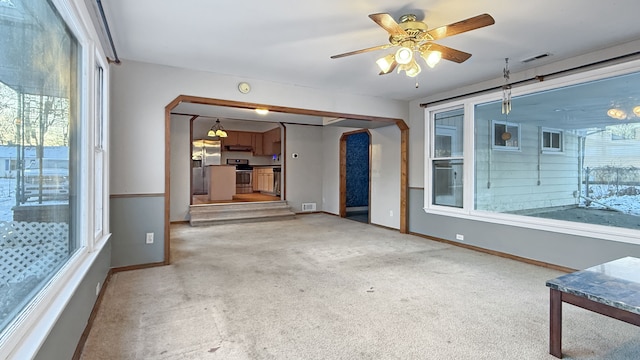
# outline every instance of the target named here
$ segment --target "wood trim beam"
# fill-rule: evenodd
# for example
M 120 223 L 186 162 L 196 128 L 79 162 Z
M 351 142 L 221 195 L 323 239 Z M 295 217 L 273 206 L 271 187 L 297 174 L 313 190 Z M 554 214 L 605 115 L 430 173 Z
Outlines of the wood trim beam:
M 396 122 L 396 124 L 400 130 L 401 161 L 400 180 L 401 185 L 400 194 L 400 233 L 404 234 L 408 233 L 408 165 L 409 133 L 409 128 L 404 121 L 400 120 Z
M 170 192 L 170 156 L 171 158 L 170 149 L 171 140 L 170 138 L 171 110 L 181 102 L 176 98 L 165 107 L 165 174 L 164 179 L 165 185 L 164 194 L 165 192 L 164 205 L 164 264 L 169 266 L 170 262 Z
M 341 113 L 317 110 L 306 109 L 289 107 L 272 105 L 237 101 L 217 99 L 185 95 L 181 95 L 169 104 L 175 103 L 172 108 L 183 102 L 208 105 L 222 106 L 247 109 L 263 108 L 273 112 L 277 112 L 324 117 L 346 118 L 360 120 L 365 120 L 388 123 L 391 125 L 400 122 L 404 123 L 403 120 L 385 117 Z

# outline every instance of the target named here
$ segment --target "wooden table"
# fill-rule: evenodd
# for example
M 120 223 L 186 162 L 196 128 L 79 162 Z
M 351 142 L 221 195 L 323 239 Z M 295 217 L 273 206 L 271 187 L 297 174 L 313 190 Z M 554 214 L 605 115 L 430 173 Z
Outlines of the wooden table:
M 550 287 L 550 354 L 562 359 L 561 341 L 562 327 L 562 303 L 565 302 L 604 315 L 638 326 L 640 326 L 640 259 L 632 257 L 626 257 L 579 271 L 564 275 L 546 282 L 546 286 Z

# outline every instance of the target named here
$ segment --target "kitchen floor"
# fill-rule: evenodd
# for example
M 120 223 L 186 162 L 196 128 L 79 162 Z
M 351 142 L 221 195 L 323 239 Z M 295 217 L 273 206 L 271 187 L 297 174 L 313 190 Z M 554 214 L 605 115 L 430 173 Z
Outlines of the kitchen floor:
M 222 203 L 247 202 L 275 201 L 279 201 L 282 199 L 278 196 L 275 196 L 264 194 L 257 192 L 253 192 L 255 193 L 237 194 L 233 196 L 233 200 L 213 201 L 209 200 L 207 195 L 193 195 L 193 205 L 207 204 Z

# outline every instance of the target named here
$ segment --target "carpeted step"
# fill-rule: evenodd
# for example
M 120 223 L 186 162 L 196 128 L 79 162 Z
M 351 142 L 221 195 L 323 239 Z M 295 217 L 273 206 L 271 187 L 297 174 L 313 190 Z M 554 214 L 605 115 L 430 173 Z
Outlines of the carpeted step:
M 286 201 L 267 201 L 265 202 L 255 202 L 224 204 L 210 204 L 194 205 L 190 206 L 190 222 L 191 226 L 201 226 L 219 224 L 266 221 L 291 219 L 296 216 L 290 209 Z

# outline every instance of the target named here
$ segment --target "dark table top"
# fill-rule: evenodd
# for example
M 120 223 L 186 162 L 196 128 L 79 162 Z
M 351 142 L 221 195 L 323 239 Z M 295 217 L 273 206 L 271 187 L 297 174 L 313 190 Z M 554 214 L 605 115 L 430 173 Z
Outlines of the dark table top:
M 634 313 L 640 314 L 640 259 L 632 257 L 627 257 L 591 267 L 587 269 L 564 275 L 546 282 L 546 286 L 559 291 L 590 299 L 590 300 Z

